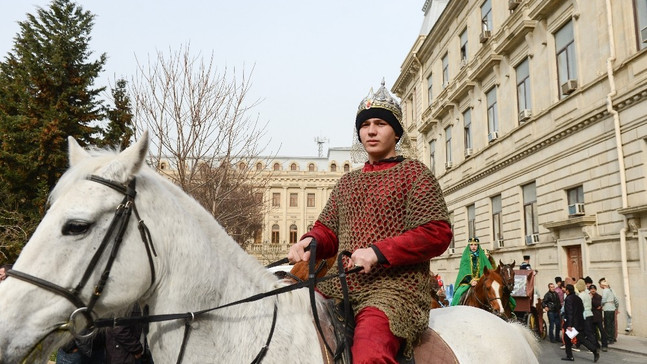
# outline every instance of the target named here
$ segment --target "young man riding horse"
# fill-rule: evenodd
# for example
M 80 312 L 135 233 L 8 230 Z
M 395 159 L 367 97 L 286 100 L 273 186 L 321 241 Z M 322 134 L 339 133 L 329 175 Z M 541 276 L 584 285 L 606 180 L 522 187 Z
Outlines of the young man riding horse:
M 387 90 L 383 83 L 376 93 L 371 92 L 360 104 L 355 123 L 359 139 L 368 155 L 364 168 L 345 174 L 336 185 L 324 209 L 312 229 L 290 248 L 288 258 L 291 262 L 308 261 L 311 253 L 304 251 L 314 237 L 317 243 L 317 258 L 329 258 L 344 250 L 353 254 L 345 263 L 346 267 L 363 266 L 361 273 L 347 276 L 350 300 L 354 310 L 356 325 L 352 350 L 353 363 L 396 363 L 396 355 L 402 346 L 406 356 L 410 356 L 414 345 L 428 325 L 431 295 L 429 283 L 429 269 L 430 259 L 443 253 L 449 245 L 452 236 L 447 210 L 440 187 L 430 170 L 419 161 L 397 156 L 395 147 L 404 134 L 401 122 L 402 112 L 398 102 Z M 328 297 L 342 300 L 342 290 L 338 281 L 327 281 L 318 285 L 319 290 Z

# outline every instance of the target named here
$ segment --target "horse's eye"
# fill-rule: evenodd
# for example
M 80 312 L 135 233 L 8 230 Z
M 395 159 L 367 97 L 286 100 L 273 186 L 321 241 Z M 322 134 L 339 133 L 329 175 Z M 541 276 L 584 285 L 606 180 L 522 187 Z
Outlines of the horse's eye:
M 82 221 L 69 221 L 64 224 L 62 231 L 62 235 L 78 235 L 86 233 L 92 225 L 91 223 Z

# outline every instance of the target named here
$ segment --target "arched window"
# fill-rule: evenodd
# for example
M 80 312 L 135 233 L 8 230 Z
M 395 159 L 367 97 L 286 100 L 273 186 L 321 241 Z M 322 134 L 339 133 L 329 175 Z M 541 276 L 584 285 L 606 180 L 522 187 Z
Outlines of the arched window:
M 335 172 L 337 171 L 337 167 L 336 163 L 332 163 L 330 166 L 330 168 L 331 172 Z
M 312 163 L 311 162 L 308 166 L 308 171 L 310 172 L 314 172 L 315 168 L 315 165 Z
M 278 163 L 274 163 L 273 168 L 274 171 L 279 171 L 280 169 L 280 164 Z
M 263 169 L 263 164 L 260 162 L 259 161 L 256 165 L 256 170 L 260 171 L 261 170 Z
M 293 223 L 290 227 L 290 234 L 289 238 L 290 240 L 290 244 L 293 244 L 297 242 L 297 226 L 294 224 Z
M 296 163 L 292 163 L 290 166 L 290 170 L 292 171 L 296 171 L 297 169 L 297 165 Z
M 279 226 L 278 224 L 274 224 L 272 227 L 271 236 L 271 242 L 274 244 L 278 244 L 280 239 L 279 232 Z
M 160 170 L 165 170 L 167 167 L 167 163 L 165 162 L 161 162 L 160 165 Z
M 347 163 L 345 163 L 344 166 L 344 172 L 349 172 L 350 170 L 350 165 Z
M 240 162 L 238 165 L 239 170 L 245 170 L 246 168 L 246 164 L 244 162 Z

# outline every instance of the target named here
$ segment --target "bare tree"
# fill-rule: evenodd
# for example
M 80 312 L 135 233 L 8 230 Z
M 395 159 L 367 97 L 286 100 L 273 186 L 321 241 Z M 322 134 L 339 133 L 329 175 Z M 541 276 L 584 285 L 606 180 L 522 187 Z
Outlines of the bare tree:
M 143 65 L 138 63 L 138 71 L 132 84 L 132 89 L 135 102 L 135 123 L 138 131 L 147 130 L 151 133 L 152 153 L 151 164 L 200 202 L 225 228 L 242 245 L 252 237 L 255 229 L 261 229 L 264 204 L 257 200 L 257 191 L 262 191 L 267 180 L 255 167 L 255 163 L 267 145 L 259 145 L 268 124 L 260 124 L 258 116 L 250 116 L 252 109 L 258 105 L 259 100 L 247 101 L 251 83 L 251 75 L 243 72 L 239 79 L 234 71 L 230 76 L 226 68 L 221 73 L 215 68 L 213 52 L 206 62 L 199 56 L 192 56 L 189 45 L 177 51 L 170 51 L 168 55 L 158 52 L 155 59 Z

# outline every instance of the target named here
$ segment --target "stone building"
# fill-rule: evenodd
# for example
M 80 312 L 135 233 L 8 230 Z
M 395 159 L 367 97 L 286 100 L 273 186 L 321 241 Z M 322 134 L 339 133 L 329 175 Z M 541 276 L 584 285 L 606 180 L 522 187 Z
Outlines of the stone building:
M 326 157 L 275 157 L 264 159 L 256 163 L 256 168 L 265 170 L 269 174 L 263 198 L 266 207 L 263 226 L 263 230 L 257 235 L 254 242 L 246 250 L 264 264 L 286 257 L 290 246 L 306 232 L 310 229 L 318 217 L 330 195 L 332 189 L 340 177 L 345 173 L 360 166 L 352 162 L 350 148 L 330 148 Z
M 478 236 L 483 247 L 491 250 L 497 261 L 521 263 L 523 255 L 530 255 L 532 267 L 537 270 L 535 291 L 543 296 L 555 276 L 590 277 L 595 281 L 605 276 L 620 299 L 619 331 L 625 330 L 639 336 L 647 336 L 647 325 L 635 324 L 647 321 L 647 255 L 647 53 L 647 0 L 427 0 L 424 5 L 425 17 L 420 34 L 402 64 L 401 73 L 391 89 L 402 99 L 405 127 L 417 146 L 420 159 L 429 165 L 441 183 L 450 212 L 455 236 L 450 250 L 432 262 L 432 270 L 442 275 L 447 285 L 455 280 L 461 254 L 470 236 Z

